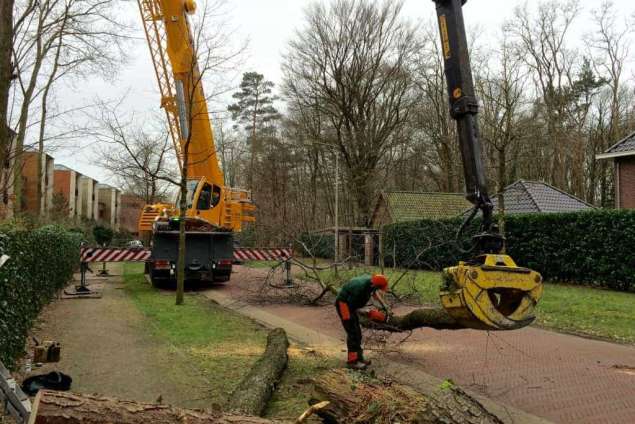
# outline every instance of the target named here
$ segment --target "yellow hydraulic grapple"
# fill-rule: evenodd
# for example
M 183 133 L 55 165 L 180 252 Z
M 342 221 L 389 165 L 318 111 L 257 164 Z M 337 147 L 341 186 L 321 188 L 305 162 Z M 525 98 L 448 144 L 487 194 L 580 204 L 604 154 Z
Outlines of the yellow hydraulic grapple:
M 540 274 L 527 268 L 518 267 L 510 256 L 499 254 L 489 254 L 480 256 L 469 262 L 461 262 L 456 266 L 446 268 L 443 273 L 444 283 L 440 294 L 442 305 L 453 318 L 468 328 L 487 330 L 511 330 L 518 329 L 530 324 L 535 319 L 534 309 L 543 292 L 542 278 Z

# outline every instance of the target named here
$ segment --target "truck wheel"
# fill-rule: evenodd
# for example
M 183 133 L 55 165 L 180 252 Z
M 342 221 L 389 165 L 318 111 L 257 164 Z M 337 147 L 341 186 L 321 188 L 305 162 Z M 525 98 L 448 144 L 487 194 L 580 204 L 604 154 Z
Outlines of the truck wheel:
M 166 288 L 167 284 L 167 283 L 166 279 L 157 277 L 155 272 L 151 269 L 150 269 L 149 273 L 151 282 L 153 287 L 156 288 L 161 289 Z
M 222 275 L 216 275 L 213 277 L 213 281 L 216 282 L 228 282 L 230 279 L 230 275 L 228 274 L 224 274 Z

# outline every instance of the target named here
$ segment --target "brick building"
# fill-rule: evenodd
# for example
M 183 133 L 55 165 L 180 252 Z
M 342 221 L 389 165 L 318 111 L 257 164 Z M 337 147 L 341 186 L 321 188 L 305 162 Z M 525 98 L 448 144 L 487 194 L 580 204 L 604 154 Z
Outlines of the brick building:
M 77 217 L 80 212 L 81 202 L 81 192 L 79 189 L 79 185 L 82 174 L 74 170 L 62 165 L 55 165 L 54 174 L 54 193 L 62 196 L 66 203 L 69 218 Z
M 635 132 L 629 135 L 612 146 L 604 153 L 596 156 L 597 159 L 604 160 L 613 159 L 615 170 L 615 198 L 616 208 L 621 209 L 635 209 Z
M 120 197 L 120 229 L 133 234 L 138 234 L 138 223 L 142 210 L 145 205 L 145 200 L 133 194 L 122 194 Z
M 39 214 L 49 210 L 52 206 L 52 202 L 54 189 L 54 158 L 45 153 L 41 156 L 39 152 L 26 151 L 23 155 L 22 184 L 23 193 L 21 211 L 28 212 L 34 214 Z M 38 171 L 38 164 L 41 160 L 42 166 L 42 171 L 40 191 L 38 191 L 38 181 L 40 178 Z M 38 202 L 41 197 L 42 203 Z M 38 203 L 40 208 L 38 209 Z
M 105 184 L 97 184 L 98 196 L 98 208 L 97 221 L 105 224 L 116 231 L 119 231 L 120 221 L 120 215 L 119 211 L 120 205 L 120 198 L 121 194 L 120 191 L 113 187 Z
M 97 188 L 98 183 L 99 182 L 90 177 L 82 175 L 79 179 L 79 188 L 81 201 L 79 203 L 80 207 L 78 209 L 78 216 L 91 220 L 97 220 L 99 212 L 99 192 Z

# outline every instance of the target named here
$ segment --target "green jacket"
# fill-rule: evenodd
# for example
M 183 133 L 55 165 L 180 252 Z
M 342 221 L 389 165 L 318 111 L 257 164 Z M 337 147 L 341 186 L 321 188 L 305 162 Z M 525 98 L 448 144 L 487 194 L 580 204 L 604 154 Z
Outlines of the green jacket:
M 371 283 L 371 275 L 363 275 L 354 278 L 344 285 L 343 285 L 338 294 L 337 299 L 338 301 L 342 301 L 348 304 L 352 311 L 364 307 L 369 301 L 372 295 L 377 290 Z

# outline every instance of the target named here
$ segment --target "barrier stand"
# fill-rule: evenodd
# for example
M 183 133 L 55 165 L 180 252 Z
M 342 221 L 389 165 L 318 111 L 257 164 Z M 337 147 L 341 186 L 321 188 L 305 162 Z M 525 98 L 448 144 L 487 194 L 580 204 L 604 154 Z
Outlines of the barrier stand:
M 287 288 L 291 288 L 295 287 L 295 285 L 293 279 L 291 270 L 292 266 L 291 257 L 288 257 L 284 259 L 285 274 L 286 272 L 285 279 L 285 287 Z
M 75 292 L 70 292 L 64 289 L 64 294 L 63 298 L 101 298 L 102 296 L 100 292 L 90 289 L 87 284 L 86 279 L 86 271 L 93 273 L 92 269 L 88 266 L 88 261 L 91 255 L 89 252 L 87 257 L 83 256 L 80 265 L 80 284 L 75 286 Z

